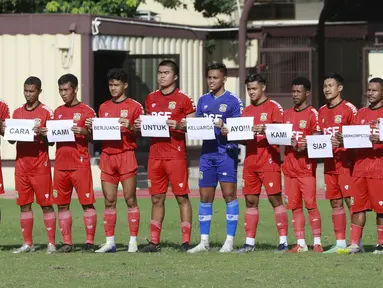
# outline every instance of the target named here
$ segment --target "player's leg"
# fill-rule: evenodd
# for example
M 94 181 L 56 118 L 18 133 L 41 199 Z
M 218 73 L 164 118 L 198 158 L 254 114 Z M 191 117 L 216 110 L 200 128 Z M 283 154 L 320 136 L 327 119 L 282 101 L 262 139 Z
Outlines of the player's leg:
M 292 247 L 288 252 L 295 253 L 308 252 L 308 249 L 305 238 L 305 218 L 303 210 L 302 201 L 302 195 L 297 177 L 289 177 L 285 175 L 284 178 L 285 198 L 287 209 L 292 210 L 292 222 L 297 244 Z
M 77 193 L 79 202 L 82 206 L 84 212 L 83 217 L 84 224 L 86 235 L 86 240 L 83 249 L 84 252 L 91 252 L 91 253 L 95 251 L 94 240 L 96 230 L 97 220 L 97 214 L 94 205 L 96 201 L 94 194 L 91 167 L 84 167 L 70 172 L 70 181 L 75 189 Z
M 316 178 L 313 176 L 306 177 L 298 177 L 299 184 L 302 194 L 306 209 L 307 209 L 308 213 L 309 222 L 312 230 L 314 240 L 313 247 L 314 252 L 323 253 L 323 248 L 321 242 L 321 232 L 322 234 L 321 225 L 321 216 L 319 210 L 317 206 L 316 197 Z
M 127 207 L 128 212 L 127 217 L 130 233 L 130 237 L 128 249 L 128 253 L 137 252 L 138 248 L 137 241 L 137 237 L 139 229 L 140 219 L 140 212 L 136 196 L 136 175 L 138 170 L 138 166 L 136 158 L 134 151 L 125 151 L 118 159 L 118 171 L 120 176 L 119 180 L 122 184 L 123 189 L 123 193 Z
M 255 242 L 257 227 L 259 220 L 259 213 L 258 209 L 259 199 L 259 195 L 261 192 L 261 181 L 257 173 L 248 170 L 246 163 L 243 170 L 243 183 L 242 192 L 245 196 L 246 208 L 244 219 L 244 225 L 246 237 L 244 245 L 240 249 L 235 252 L 240 253 L 250 252 L 255 250 Z
M 39 174 L 34 176 L 30 176 L 30 182 L 35 195 L 36 195 L 36 203 L 40 205 L 43 212 L 44 222 L 45 226 L 48 236 L 48 243 L 47 252 L 48 254 L 56 252 L 55 240 L 56 236 L 56 214 L 54 209 L 52 205 L 53 201 L 52 182 L 52 176 L 49 170 L 49 173 Z
M 359 246 L 366 220 L 366 211 L 371 210 L 371 204 L 369 196 L 367 182 L 366 178 L 357 177 L 353 177 L 351 188 L 351 211 L 352 213 L 350 231 L 350 245 L 346 249 L 342 249 L 337 252 L 340 254 L 351 254 L 363 252 Z
M 149 192 L 151 196 L 152 206 L 150 226 L 150 230 L 151 238 L 150 242 L 145 246 L 138 250 L 138 252 L 146 253 L 151 252 L 158 252 L 161 250 L 160 245 L 160 239 L 162 228 L 162 223 L 164 218 L 165 212 L 165 206 L 166 194 L 168 187 L 169 180 L 166 173 L 164 165 L 163 160 L 153 159 L 149 159 L 148 164 L 148 180 Z
M 217 166 L 215 166 L 215 160 L 209 159 L 203 156 L 200 159 L 200 174 L 199 185 L 200 199 L 199 214 L 200 234 L 201 240 L 199 244 L 186 252 L 191 253 L 205 252 L 209 250 L 209 239 L 210 229 L 213 211 L 213 203 L 215 196 L 215 192 L 218 181 L 217 170 Z
M 277 171 L 278 172 L 265 172 L 259 173 L 262 182 L 268 196 L 268 199 L 274 209 L 274 213 L 276 225 L 279 237 L 279 244 L 275 251 L 276 252 L 284 252 L 288 250 L 288 242 L 287 238 L 288 232 L 288 217 L 287 212 L 283 204 L 282 197 L 282 189 L 281 172 Z
M 188 175 L 187 160 L 169 160 L 164 162 L 166 171 L 172 188 L 172 191 L 176 198 L 179 207 L 181 222 L 181 226 L 182 240 L 180 248 L 182 252 L 186 252 L 191 248 L 190 243 L 192 223 L 192 210 L 190 200 L 188 196 L 190 192 L 188 184 Z
M 116 165 L 116 155 L 109 155 L 105 153 L 102 153 L 100 159 L 101 181 L 102 189 L 104 197 L 104 229 L 106 237 L 106 242 L 99 249 L 94 252 L 99 253 L 112 253 L 116 252 L 115 238 L 114 237 L 115 233 L 115 229 L 117 218 L 116 209 L 117 195 L 119 180 L 119 175 L 117 174 L 115 169 Z
M 27 176 L 15 175 L 16 201 L 17 205 L 20 206 L 20 224 L 23 237 L 24 243 L 21 247 L 13 251 L 13 253 L 23 253 L 36 251 L 33 245 L 32 230 L 33 232 L 33 214 L 31 205 L 34 201 L 34 193 L 32 188 L 30 184 L 29 177 Z
M 61 171 L 55 169 L 53 179 L 53 192 L 52 194 L 53 204 L 56 204 L 58 208 L 58 215 L 59 225 L 63 240 L 63 244 L 57 252 L 63 253 L 67 253 L 73 251 L 72 234 L 72 217 L 70 209 L 69 210 L 70 205 L 73 187 L 70 175 L 71 175 L 72 171 Z

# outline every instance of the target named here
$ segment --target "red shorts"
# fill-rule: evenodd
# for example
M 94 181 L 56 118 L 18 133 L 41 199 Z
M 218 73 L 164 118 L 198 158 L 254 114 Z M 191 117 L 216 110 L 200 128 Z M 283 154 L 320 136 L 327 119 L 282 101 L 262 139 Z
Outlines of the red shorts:
M 15 175 L 16 201 L 17 205 L 21 206 L 33 203 L 36 194 L 36 202 L 41 206 L 48 206 L 52 205 L 52 180 L 50 172 L 49 174 L 27 175 L 22 176 L 20 175 Z
M 262 183 L 266 191 L 267 195 L 273 195 L 281 193 L 282 189 L 281 176 L 281 172 L 277 171 L 277 172 L 273 171 L 267 172 L 252 172 L 244 167 L 243 172 L 243 184 L 242 191 L 244 195 L 259 195 L 261 192 Z
M 292 177 L 284 176 L 284 181 L 285 200 L 287 203 L 287 209 L 293 210 L 302 208 L 302 200 L 304 201 L 306 209 L 314 209 L 317 207 L 316 198 L 316 178 L 312 176 L 302 177 Z
M 122 182 L 136 175 L 137 174 L 138 166 L 135 154 L 135 151 L 130 150 L 117 154 L 111 154 L 101 153 L 99 167 L 101 171 L 101 180 L 118 186 L 118 182 Z
M 332 200 L 333 199 L 337 199 L 346 198 L 351 196 L 351 189 L 352 177 L 348 174 L 329 174 L 325 173 L 324 176 L 325 187 L 326 199 Z
M 149 159 L 148 164 L 148 181 L 149 193 L 152 195 L 167 193 L 169 181 L 171 185 L 172 191 L 175 195 L 185 195 L 190 193 L 188 182 L 188 175 L 187 160 L 169 160 L 153 159 Z
M 352 207 L 351 208 L 352 212 L 355 213 L 359 212 L 373 209 L 377 214 L 383 214 L 383 194 L 381 190 L 383 186 L 383 179 L 378 179 L 359 177 L 353 177 L 353 180 L 351 194 L 352 195 L 351 200 Z
M 93 189 L 92 173 L 90 167 L 83 167 L 76 170 L 54 170 L 53 183 L 53 203 L 58 205 L 62 205 L 69 204 L 71 200 L 73 188 L 76 190 L 80 204 L 83 205 L 90 205 L 96 202 Z

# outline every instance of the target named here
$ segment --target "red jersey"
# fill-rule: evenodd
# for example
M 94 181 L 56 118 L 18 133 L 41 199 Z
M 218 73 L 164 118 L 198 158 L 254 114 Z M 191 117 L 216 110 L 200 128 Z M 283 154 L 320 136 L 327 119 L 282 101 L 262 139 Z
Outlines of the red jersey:
M 48 145 L 47 141 L 42 140 L 41 136 L 35 136 L 34 142 L 22 142 L 18 141 L 16 147 L 16 153 L 17 151 L 16 159 L 15 174 L 19 175 L 34 174 L 32 175 L 50 173 L 50 163 L 48 151 Z M 15 110 L 12 118 L 17 119 L 35 119 L 35 127 L 46 127 L 46 120 L 53 120 L 53 111 L 47 106 L 41 103 L 32 110 L 27 110 L 25 104 Z
M 310 105 L 301 111 L 297 111 L 293 108 L 291 108 L 284 113 L 283 122 L 293 124 L 293 135 L 297 140 L 299 146 L 303 137 L 307 135 L 312 135 L 316 133 L 320 133 L 320 127 L 318 121 L 318 112 Z M 316 160 L 308 158 L 307 150 L 298 152 L 291 146 L 285 146 L 285 153 L 284 162 L 282 166 L 283 172 L 286 175 L 290 177 L 295 177 L 316 176 Z
M 88 140 L 86 136 L 82 135 L 75 134 L 75 142 L 56 142 L 56 157 L 54 165 L 56 169 L 61 170 L 75 170 L 78 168 L 90 165 L 90 156 L 88 152 Z M 74 106 L 69 107 L 64 105 L 58 107 L 54 112 L 54 120 L 73 120 L 74 125 L 81 127 L 85 127 L 85 119 L 97 117 L 95 111 L 87 105 L 81 102 Z
M 124 118 L 128 119 L 130 124 L 133 125 L 135 120 L 139 118 L 144 112 L 142 105 L 138 102 L 130 98 L 126 98 L 126 99 L 120 102 L 114 102 L 112 99 L 105 102 L 100 106 L 99 111 L 99 118 Z M 137 146 L 135 133 L 125 127 L 121 127 L 121 141 L 111 140 L 106 140 L 102 141 L 102 152 L 109 154 L 118 154 L 128 150 L 136 150 Z
M 6 119 L 10 118 L 10 110 L 8 105 L 2 100 L 0 100 L 0 118 L 3 122 Z
M 353 176 L 360 177 L 374 178 L 379 179 L 383 179 L 383 144 L 373 144 L 373 148 L 367 148 L 355 149 L 355 162 L 353 172 Z M 371 135 L 379 135 L 379 126 L 376 126 L 379 118 L 383 118 L 383 107 L 375 109 L 371 109 L 370 107 L 366 107 L 359 110 L 356 119 L 355 123 L 358 125 L 371 125 Z M 379 125 L 383 125 L 381 122 Z
M 256 134 L 253 140 L 246 140 L 246 157 L 244 161 L 244 165 L 248 165 L 250 171 L 259 172 L 280 171 L 280 167 L 281 163 L 279 146 L 268 144 L 267 139 L 265 135 Z M 250 105 L 243 110 L 242 117 L 254 117 L 254 125 L 274 123 L 283 123 L 283 109 L 280 104 L 268 98 L 268 99 L 258 105 Z
M 175 120 L 179 122 L 188 115 L 196 111 L 194 101 L 186 94 L 177 88 L 172 93 L 165 95 L 160 91 L 158 90 L 149 94 L 146 99 L 145 106 L 147 114 L 155 116 L 166 116 L 171 120 Z M 186 159 L 186 149 L 185 132 L 177 130 L 170 129 L 170 138 L 151 138 L 149 158 L 152 159 Z
M 342 133 L 342 125 L 350 125 L 354 123 L 357 112 L 357 108 L 352 104 L 344 100 L 343 100 L 334 107 L 330 107 L 327 105 L 322 106 L 319 111 L 319 124 L 324 135 L 330 135 L 334 136 L 338 132 Z M 333 148 L 333 158 L 324 158 L 324 173 L 335 174 L 349 174 L 350 172 L 351 164 L 350 157 L 351 159 L 350 150 L 343 148 Z

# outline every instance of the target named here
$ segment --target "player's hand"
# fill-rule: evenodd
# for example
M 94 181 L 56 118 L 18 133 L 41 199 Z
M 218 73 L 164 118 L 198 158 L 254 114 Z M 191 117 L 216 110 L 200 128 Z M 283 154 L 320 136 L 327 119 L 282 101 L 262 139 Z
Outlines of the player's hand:
M 378 144 L 380 142 L 380 138 L 379 135 L 370 135 L 369 140 L 370 138 L 370 141 L 374 144 Z
M 41 127 L 34 127 L 33 130 L 36 136 L 39 135 L 41 135 Z
M 224 126 L 224 121 L 223 123 L 222 119 L 213 119 L 213 123 L 216 127 L 221 128 Z
M 92 125 L 93 119 L 91 118 L 87 118 L 85 121 L 85 125 L 88 129 L 92 129 Z
M 227 126 L 223 126 L 221 129 L 221 133 L 224 137 L 225 136 L 229 133 L 229 130 Z
M 298 142 L 296 138 L 297 137 L 292 136 L 291 139 L 291 144 L 293 148 L 297 148 L 298 146 Z
M 45 138 L 47 135 L 48 129 L 45 127 L 41 127 L 40 130 L 40 135 L 44 136 Z
M 332 136 L 331 139 L 332 146 L 333 148 L 337 148 L 341 147 L 341 144 L 336 137 L 337 136 Z
M 135 130 L 139 130 L 138 131 L 141 129 L 141 121 L 142 123 L 141 118 L 140 120 L 139 118 L 134 121 L 134 126 Z
M 306 137 L 302 137 L 302 139 L 300 143 L 301 145 L 301 149 L 303 150 L 307 148 L 307 142 Z
M 177 129 L 178 125 L 177 126 L 177 121 L 175 120 L 167 120 L 166 122 L 169 127 L 169 128 L 176 129 Z
M 260 125 L 255 125 L 252 127 L 252 131 L 257 134 L 264 134 L 265 132 L 266 126 L 263 124 L 258 124 Z
M 76 134 L 80 135 L 84 135 L 84 136 L 88 135 L 88 131 L 87 128 L 75 126 L 73 126 L 71 130 Z
M 179 125 L 181 130 L 182 130 L 186 131 L 187 127 L 187 125 L 186 118 L 184 118 L 180 121 Z
M 129 130 L 131 130 L 132 126 L 130 124 L 129 120 L 125 118 L 120 118 L 119 122 L 121 125 L 122 126 L 128 129 Z

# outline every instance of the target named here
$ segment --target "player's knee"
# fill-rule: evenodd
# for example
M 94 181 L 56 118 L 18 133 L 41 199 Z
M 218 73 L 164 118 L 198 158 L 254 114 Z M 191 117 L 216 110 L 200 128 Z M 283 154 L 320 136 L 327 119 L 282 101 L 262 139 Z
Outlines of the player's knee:
M 280 192 L 279 194 L 273 195 L 268 196 L 268 199 L 274 209 L 275 208 L 281 206 L 283 203 L 282 198 Z
M 83 210 L 85 211 L 89 209 L 95 209 L 95 208 L 93 204 L 88 204 L 90 205 L 82 205 Z
M 26 204 L 28 205 L 24 205 L 20 206 L 20 211 L 23 212 L 28 212 L 32 211 L 32 209 L 31 204 Z
M 232 202 L 233 201 L 237 199 L 236 191 L 231 192 L 233 193 L 228 193 L 224 195 L 223 196 L 226 203 Z
M 136 197 L 128 197 L 124 199 L 126 200 L 125 201 L 128 207 L 129 208 L 133 208 L 137 207 L 137 202 Z
M 43 213 L 49 213 L 54 212 L 54 208 L 51 206 L 41 206 Z
M 339 208 L 343 207 L 343 199 L 331 199 L 330 202 L 332 208 Z
M 188 196 L 187 194 L 185 195 L 176 196 L 176 199 L 179 205 L 181 206 L 185 205 L 189 205 L 190 203 L 190 201 Z
M 151 198 L 153 206 L 163 206 L 166 198 L 166 194 L 164 193 L 162 194 L 154 195 L 153 194 Z
M 68 211 L 69 209 L 69 204 L 64 204 L 66 205 L 58 205 L 58 211 L 61 212 Z
M 257 195 L 247 195 L 246 198 L 246 208 L 258 208 L 259 200 L 259 196 Z

